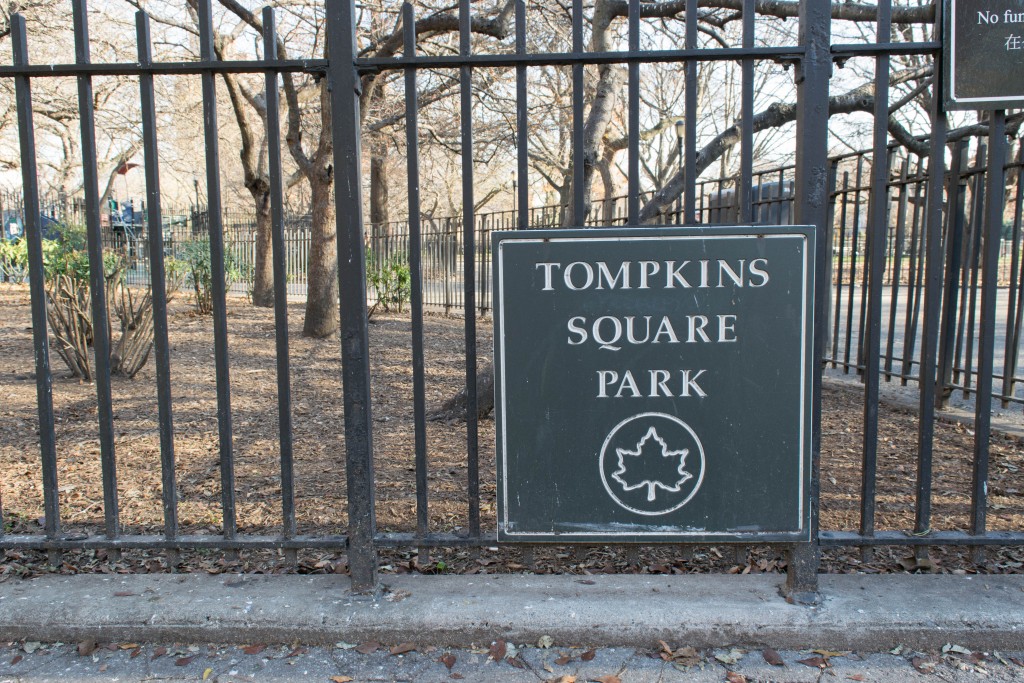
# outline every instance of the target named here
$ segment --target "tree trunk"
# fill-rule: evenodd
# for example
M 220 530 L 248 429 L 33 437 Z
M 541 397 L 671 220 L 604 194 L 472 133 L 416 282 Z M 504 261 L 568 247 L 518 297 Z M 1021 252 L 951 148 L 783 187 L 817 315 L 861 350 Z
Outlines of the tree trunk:
M 477 419 L 483 419 L 494 410 L 494 371 L 493 364 L 489 361 L 482 361 L 486 364 L 478 368 L 476 388 L 477 400 Z M 448 399 L 437 409 L 428 416 L 430 420 L 448 422 L 465 421 L 467 393 L 465 387 L 460 391 Z
M 387 252 L 389 234 L 388 215 L 389 190 L 387 182 L 386 167 L 386 158 L 387 152 L 386 145 L 379 141 L 375 141 L 371 146 L 370 175 L 370 199 L 371 245 L 373 256 L 377 263 L 381 263 Z
M 274 306 L 273 255 L 271 241 L 271 217 L 269 195 L 269 191 L 263 191 L 254 196 L 256 208 L 256 249 L 254 267 L 254 286 L 252 296 L 252 301 L 255 306 L 270 307 Z
M 333 180 L 332 173 L 328 170 L 310 183 L 312 212 L 311 229 L 311 245 L 309 254 L 307 296 L 303 333 L 305 337 L 324 338 L 337 334 L 339 327 L 336 227 L 334 211 L 330 200 Z M 360 293 L 348 293 L 352 295 L 363 295 Z

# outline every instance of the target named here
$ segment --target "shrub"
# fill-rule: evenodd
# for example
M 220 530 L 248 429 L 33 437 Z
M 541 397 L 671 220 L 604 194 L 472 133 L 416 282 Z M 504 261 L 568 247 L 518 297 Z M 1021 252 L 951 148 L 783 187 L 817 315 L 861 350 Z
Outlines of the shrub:
M 44 254 L 46 277 L 47 317 L 50 330 L 55 342 L 56 351 L 74 375 L 90 382 L 93 378 L 90 348 L 94 338 L 89 276 L 90 266 L 86 252 L 69 247 L 66 242 Z M 108 339 L 110 331 L 111 291 L 114 286 L 121 284 L 122 272 L 119 259 L 115 256 L 111 258 L 104 254 L 104 276 L 108 302 Z
M 44 242 L 44 261 L 46 273 L 47 311 L 48 322 L 58 354 L 74 375 L 88 381 L 92 380 L 92 355 L 89 347 L 93 345 L 94 333 L 91 305 L 90 266 L 87 253 L 80 248 L 82 241 L 73 237 L 55 242 Z M 131 290 L 124 281 L 125 261 L 118 253 L 108 251 L 103 254 L 103 264 L 107 310 L 107 330 L 110 341 L 110 372 L 132 378 L 146 365 L 154 340 L 151 290 Z M 180 277 L 168 277 L 168 300 L 180 283 Z M 115 340 L 111 332 L 114 318 L 119 322 L 119 337 Z
M 179 255 L 181 260 L 184 264 L 184 283 L 189 286 L 193 293 L 195 309 L 199 314 L 208 314 L 212 312 L 213 281 L 209 238 L 184 243 Z M 231 254 L 226 251 L 224 256 L 225 262 L 225 286 L 228 287 L 239 278 L 240 272 L 235 260 Z
M 367 281 L 373 288 L 376 295 L 375 302 L 368 312 L 369 317 L 373 315 L 380 306 L 384 312 L 396 311 L 401 312 L 411 295 L 411 272 L 405 255 L 393 255 L 389 257 L 381 264 L 375 264 L 372 252 L 367 250 Z
M 0 240 L 0 280 L 17 282 L 21 282 L 27 277 L 28 271 L 27 241 L 23 238 L 15 241 Z

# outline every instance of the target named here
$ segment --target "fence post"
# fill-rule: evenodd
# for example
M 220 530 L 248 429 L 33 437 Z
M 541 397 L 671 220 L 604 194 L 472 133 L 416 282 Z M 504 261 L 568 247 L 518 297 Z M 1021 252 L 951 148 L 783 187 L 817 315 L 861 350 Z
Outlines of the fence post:
M 354 62 L 356 51 L 355 39 L 354 0 L 340 0 L 326 4 L 327 34 L 329 55 L 328 80 L 331 95 L 339 289 L 348 507 L 348 555 L 353 592 L 364 593 L 374 591 L 377 581 L 377 553 L 374 545 L 375 523 L 370 386 L 361 185 L 360 112 L 360 81 Z
M 829 0 L 804 0 L 799 9 L 799 39 L 804 51 L 797 73 L 798 112 L 796 121 L 798 146 L 796 164 L 796 186 L 800 188 L 801 199 L 796 206 L 796 224 L 814 225 L 817 229 L 817 266 L 815 274 L 815 323 L 813 346 L 813 387 L 810 504 L 810 542 L 793 544 L 788 551 L 787 576 L 783 594 L 792 602 L 809 603 L 817 601 L 819 559 L 818 530 L 818 478 L 820 446 L 821 398 L 821 369 L 826 329 L 823 325 L 828 288 L 824 282 L 827 241 L 826 236 L 829 199 L 829 165 L 827 152 L 829 83 L 832 67 L 830 48 L 831 8 Z

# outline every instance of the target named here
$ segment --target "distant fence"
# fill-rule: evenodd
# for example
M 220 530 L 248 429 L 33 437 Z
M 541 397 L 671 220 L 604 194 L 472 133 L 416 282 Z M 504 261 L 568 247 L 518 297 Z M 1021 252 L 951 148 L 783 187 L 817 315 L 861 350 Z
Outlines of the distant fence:
M 944 290 L 947 303 L 941 326 L 940 376 L 944 378 L 943 403 L 955 388 L 968 396 L 977 382 L 980 240 L 987 153 L 985 141 L 972 148 L 965 140 L 949 146 L 954 161 L 946 171 Z M 923 226 L 928 179 L 927 160 L 893 146 L 887 157 L 887 209 L 882 326 L 882 369 L 886 379 L 898 378 L 903 384 L 917 379 L 923 314 L 923 284 L 926 246 Z M 862 372 L 864 365 L 868 292 L 866 230 L 871 192 L 871 153 L 865 151 L 830 158 L 831 236 L 832 250 L 828 364 L 846 372 Z M 1020 275 L 1022 259 L 1021 143 L 1005 165 L 1008 186 L 1017 190 L 1007 195 L 998 262 L 997 363 L 995 396 L 1006 402 L 1024 403 L 1016 388 L 1024 385 L 1018 361 L 1024 313 L 1024 279 Z M 438 313 L 461 314 L 465 305 L 464 260 L 462 216 L 422 218 L 421 225 L 422 304 Z M 146 212 L 141 201 L 133 212 L 138 222 L 125 223 L 109 210 L 104 213 L 105 246 L 126 255 L 128 284 L 146 285 L 150 282 Z M 753 223 L 792 224 L 794 207 L 794 166 L 786 166 L 753 173 L 751 198 Z M 255 212 L 241 210 L 223 211 L 224 247 L 236 275 L 230 291 L 242 296 L 252 290 L 257 234 Z M 475 303 L 480 314 L 487 315 L 492 307 L 490 236 L 495 231 L 518 229 L 517 210 L 475 213 Z M 309 214 L 285 214 L 283 235 L 288 296 L 305 298 L 311 237 Z M 705 224 L 735 224 L 739 218 L 735 177 L 697 182 L 695 204 L 698 222 Z M 164 256 L 181 259 L 185 243 L 207 236 L 208 207 L 192 205 L 164 210 Z M 410 236 L 408 221 L 393 221 L 367 230 L 368 270 L 378 269 L 392 259 L 409 262 Z M 84 204 L 81 199 L 49 194 L 41 199 L 41 214 L 59 225 L 84 224 Z M 615 197 L 592 203 L 585 225 L 592 227 L 626 224 L 627 198 Z M 530 208 L 527 224 L 531 230 L 558 227 L 564 218 L 566 206 L 552 205 Z M 0 192 L 0 210 L 6 222 L 24 220 L 20 194 Z M 678 202 L 661 215 L 659 223 L 678 224 L 681 210 Z M 369 286 L 370 303 L 376 297 Z

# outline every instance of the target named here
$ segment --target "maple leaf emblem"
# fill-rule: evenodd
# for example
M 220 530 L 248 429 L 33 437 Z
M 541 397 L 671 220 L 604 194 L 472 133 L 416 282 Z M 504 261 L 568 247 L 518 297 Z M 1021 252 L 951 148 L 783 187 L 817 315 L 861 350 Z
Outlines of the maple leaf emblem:
M 654 501 L 657 487 L 672 492 L 679 492 L 681 485 L 694 476 L 684 470 L 686 457 L 690 449 L 684 449 L 675 451 L 669 450 L 667 444 L 658 434 L 655 427 L 651 426 L 647 432 L 637 444 L 636 451 L 620 448 L 615 449 L 618 456 L 618 469 L 612 473 L 612 478 L 623 486 L 624 491 L 630 491 L 643 487 L 647 487 L 647 501 Z

